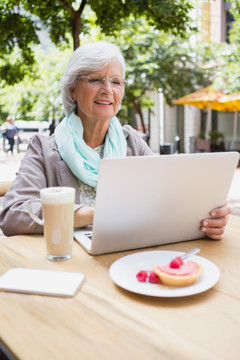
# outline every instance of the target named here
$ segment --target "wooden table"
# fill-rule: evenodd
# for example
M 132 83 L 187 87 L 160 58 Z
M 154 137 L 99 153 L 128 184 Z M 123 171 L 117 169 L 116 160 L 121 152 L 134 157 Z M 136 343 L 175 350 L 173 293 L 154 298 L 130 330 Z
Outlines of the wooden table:
M 94 257 L 87 254 L 78 244 L 74 242 L 73 258 L 64 262 L 52 262 L 46 259 L 44 242 L 42 236 L 18 236 L 7 238 L 3 236 L 0 240 L 0 275 L 9 269 L 17 267 L 83 272 L 86 276 L 86 282 L 78 294 L 73 298 L 62 298 L 12 293 L 0 292 L 0 338 L 2 346 L 15 358 L 25 360 L 59 360 L 92 359 L 96 360 L 129 359 L 185 359 L 192 360 L 198 359 L 211 360 L 228 359 L 235 360 L 240 358 L 240 217 L 231 216 L 223 241 L 199 240 L 158 247 L 153 249 L 187 251 L 196 246 L 201 249 L 200 255 L 214 262 L 219 268 L 221 272 L 220 280 L 212 289 L 197 295 L 179 298 L 155 298 L 136 294 L 123 290 L 113 283 L 109 276 L 108 271 L 111 264 L 121 257 L 136 251 L 103 255 Z
M 13 181 L 0 181 L 0 196 L 4 196 L 8 190 L 12 182 Z

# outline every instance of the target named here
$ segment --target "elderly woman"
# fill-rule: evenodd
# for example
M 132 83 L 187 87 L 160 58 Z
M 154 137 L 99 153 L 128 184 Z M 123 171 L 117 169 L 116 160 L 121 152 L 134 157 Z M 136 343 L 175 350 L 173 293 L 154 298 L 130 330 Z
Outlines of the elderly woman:
M 81 227 L 93 223 L 94 212 L 95 190 L 97 183 L 99 166 L 102 158 L 151 155 L 153 154 L 151 150 L 134 129 L 128 125 L 121 127 L 116 115 L 121 105 L 124 92 L 126 67 L 123 56 L 117 46 L 106 42 L 99 42 L 83 45 L 76 50 L 71 57 L 62 80 L 62 95 L 64 108 L 66 116 L 55 130 L 55 134 L 50 137 L 35 135 L 31 140 L 27 151 L 12 186 L 6 195 L 3 209 L 0 219 L 0 225 L 6 236 L 24 233 L 42 233 L 42 227 L 33 221 L 28 213 L 27 206 L 31 200 L 34 212 L 41 218 L 41 205 L 38 191 L 42 188 L 53 186 L 70 186 L 76 189 L 74 227 Z M 209 218 L 204 220 L 200 226 L 203 232 L 213 239 L 221 239 L 227 220 L 227 216 L 231 211 L 225 206 L 212 211 Z

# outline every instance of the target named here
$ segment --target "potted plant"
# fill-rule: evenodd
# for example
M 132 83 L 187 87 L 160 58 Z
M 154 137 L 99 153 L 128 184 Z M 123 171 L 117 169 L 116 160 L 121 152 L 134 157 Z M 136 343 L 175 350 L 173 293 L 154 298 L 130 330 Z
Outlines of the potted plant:
M 195 152 L 209 152 L 210 150 L 210 140 L 208 138 L 207 134 L 205 132 L 201 131 L 198 136 L 195 140 Z
M 211 141 L 211 150 L 212 152 L 225 151 L 224 137 L 223 133 L 220 132 L 216 130 L 213 130 L 209 132 L 209 137 Z

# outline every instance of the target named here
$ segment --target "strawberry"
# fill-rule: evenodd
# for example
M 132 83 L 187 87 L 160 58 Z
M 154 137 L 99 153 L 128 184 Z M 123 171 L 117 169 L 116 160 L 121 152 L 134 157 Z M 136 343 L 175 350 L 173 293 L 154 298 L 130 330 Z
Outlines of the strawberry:
M 136 278 L 137 276 L 138 281 L 143 282 L 145 282 L 147 280 L 148 276 L 147 271 L 143 270 L 141 270 L 141 271 L 137 273 Z
M 184 264 L 183 261 L 183 259 L 179 256 L 175 258 L 170 262 L 170 268 L 178 268 L 182 265 Z
M 152 271 L 149 276 L 149 282 L 151 283 L 155 283 L 153 284 L 159 283 L 159 278 L 156 273 Z

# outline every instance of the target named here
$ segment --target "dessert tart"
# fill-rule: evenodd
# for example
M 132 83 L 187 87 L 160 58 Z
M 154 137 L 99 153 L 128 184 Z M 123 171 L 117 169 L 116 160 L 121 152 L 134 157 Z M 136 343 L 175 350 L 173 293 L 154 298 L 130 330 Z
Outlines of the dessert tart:
M 172 260 L 169 264 L 160 266 L 155 265 L 153 268 L 154 273 L 156 273 L 159 278 L 161 283 L 170 286 L 180 286 L 178 287 L 188 286 L 194 284 L 198 279 L 202 273 L 203 269 L 201 265 L 196 262 L 192 261 L 183 262 L 182 257 L 177 257 Z

